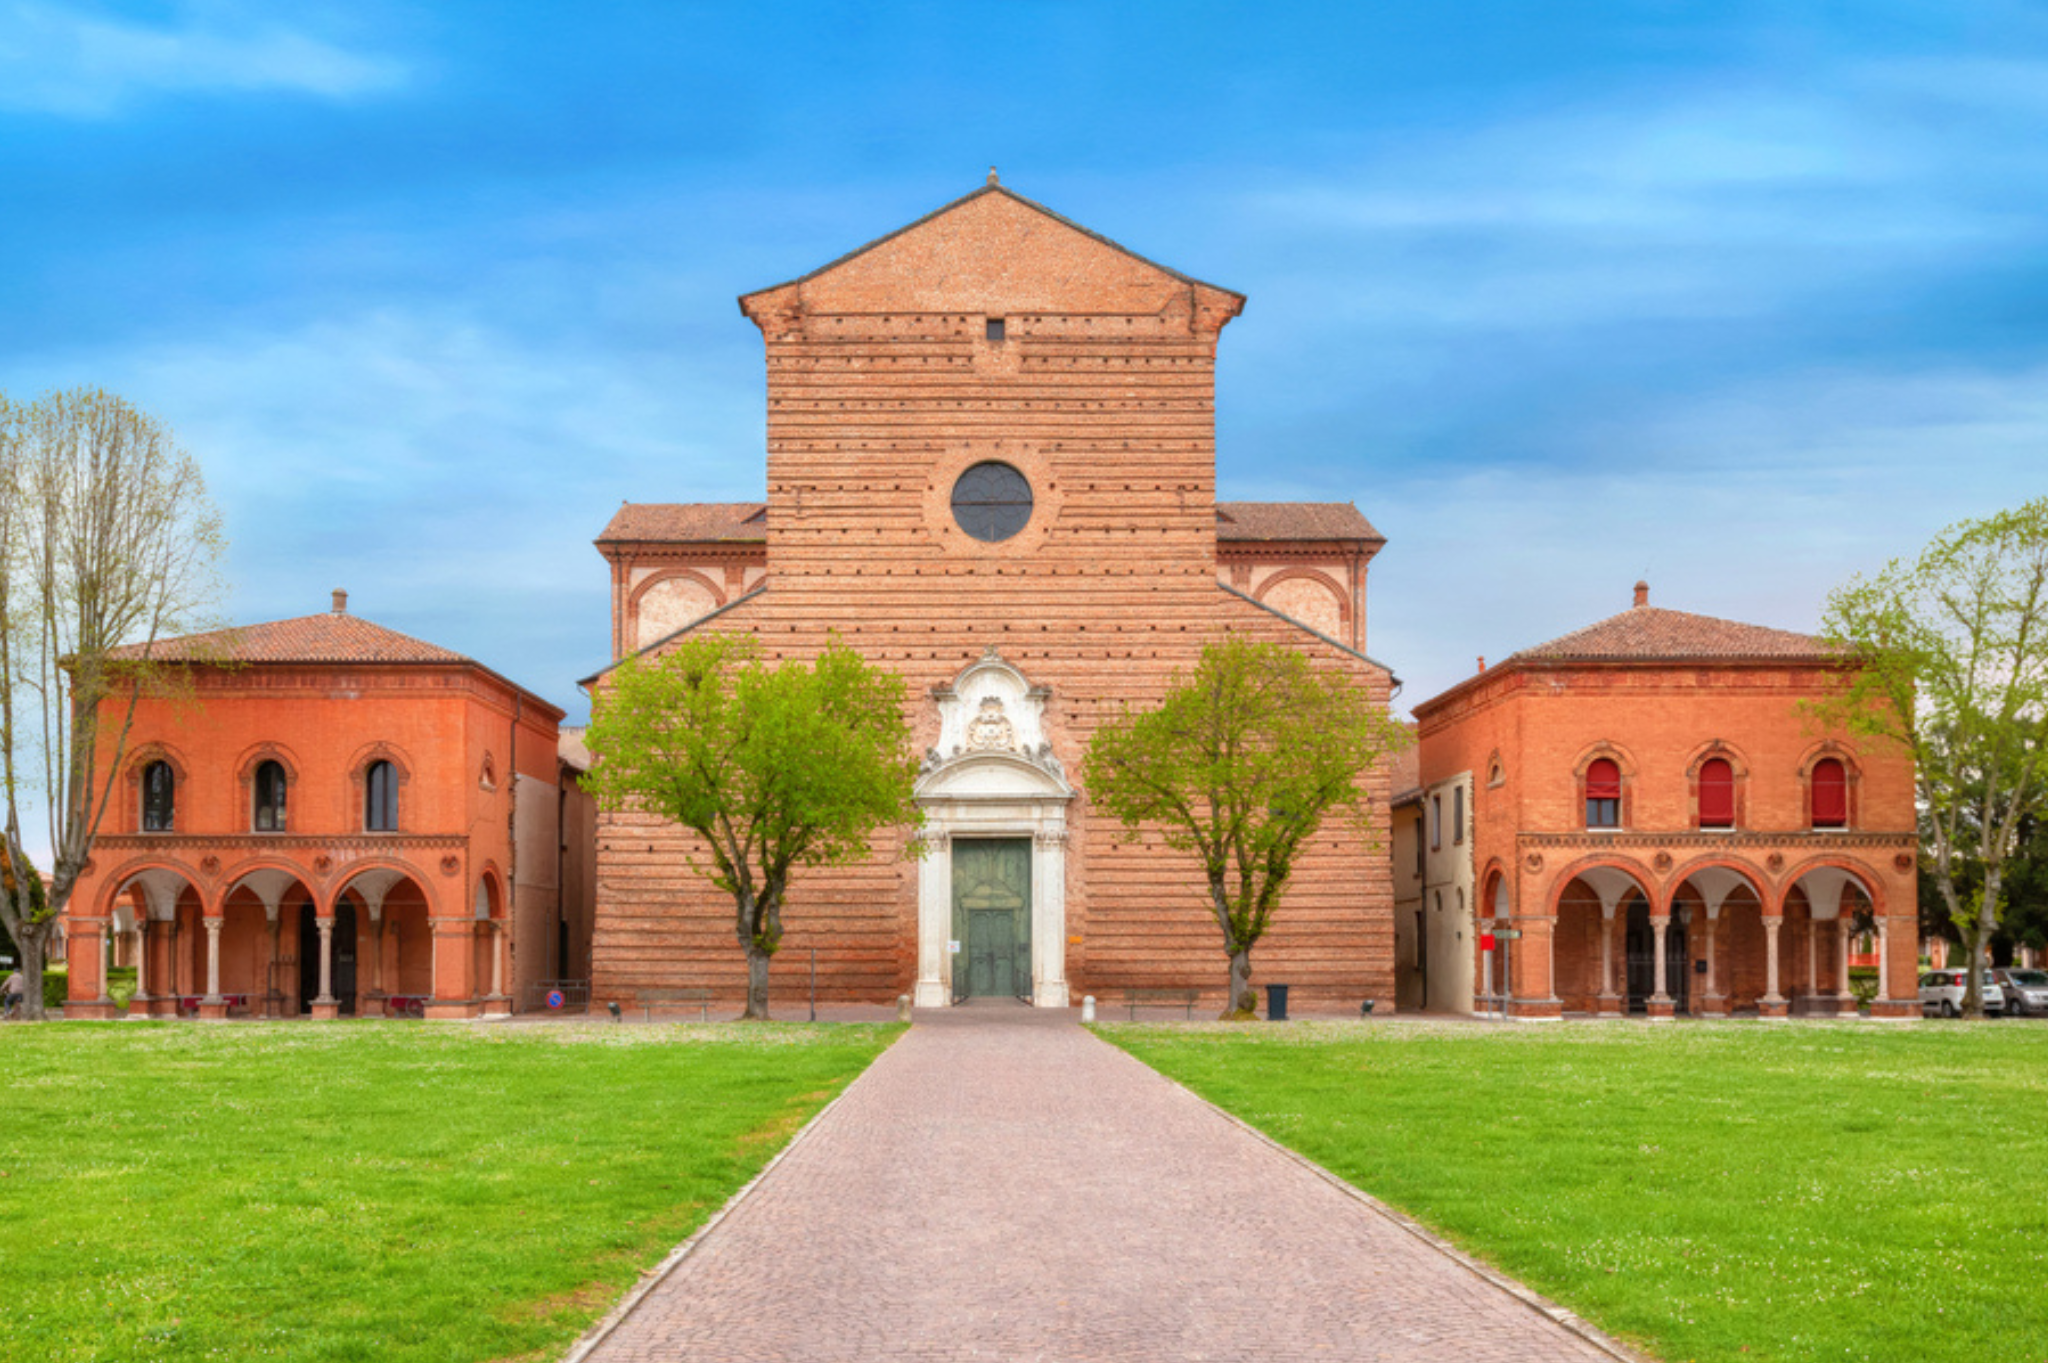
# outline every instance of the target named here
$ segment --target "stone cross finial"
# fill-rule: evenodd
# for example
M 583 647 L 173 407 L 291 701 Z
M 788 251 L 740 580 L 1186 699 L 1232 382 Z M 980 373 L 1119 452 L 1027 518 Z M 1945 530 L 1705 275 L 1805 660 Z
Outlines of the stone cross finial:
M 992 186 L 999 184 L 998 172 L 996 167 L 992 165 L 989 170 L 987 178 L 987 183 Z
M 332 613 L 343 614 L 347 613 L 347 601 L 348 593 L 342 589 L 335 589 L 332 593 Z

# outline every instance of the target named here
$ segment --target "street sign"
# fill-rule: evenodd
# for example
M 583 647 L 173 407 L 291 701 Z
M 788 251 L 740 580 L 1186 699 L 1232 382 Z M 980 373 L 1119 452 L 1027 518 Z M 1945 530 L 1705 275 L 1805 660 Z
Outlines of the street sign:
M 1509 940 L 1518 939 L 1523 936 L 1522 930 L 1510 929 L 1496 930 L 1493 935 L 1500 939 Z
M 565 1005 L 565 994 L 560 990 L 550 990 L 546 996 L 546 1004 L 549 1009 L 559 1010 Z
M 1496 939 L 1495 934 L 1490 932 L 1480 935 L 1480 946 L 1483 951 L 1491 951 L 1496 949 Z

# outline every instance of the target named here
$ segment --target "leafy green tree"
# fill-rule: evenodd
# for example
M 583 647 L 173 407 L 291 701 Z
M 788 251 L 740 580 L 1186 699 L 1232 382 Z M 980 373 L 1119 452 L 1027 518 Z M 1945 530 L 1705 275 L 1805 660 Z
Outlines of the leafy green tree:
M 2048 605 L 2048 497 L 2015 509 L 1948 528 L 1911 561 L 1895 560 L 1869 579 L 1856 577 L 1831 595 L 1823 619 L 1823 636 L 1856 657 L 1845 694 L 1818 707 L 1823 716 L 1902 747 L 1914 760 L 1925 856 L 1935 892 L 1972 961 L 1964 1013 L 1981 1018 L 1980 980 L 2009 889 L 2007 877 L 2028 820 L 2048 807 Z
M 1170 848 L 1195 854 L 1204 871 L 1208 907 L 1223 936 L 1230 969 L 1225 1019 L 1253 1015 L 1251 953 L 1279 907 L 1301 850 L 1334 811 L 1353 813 L 1361 836 L 1371 837 L 1364 776 L 1380 758 L 1407 741 L 1405 733 L 1366 691 L 1338 672 L 1317 669 L 1301 651 L 1232 637 L 1206 647 L 1192 673 L 1177 676 L 1157 709 L 1126 712 L 1097 730 L 1084 761 L 1084 784 L 1092 801 L 1129 828 L 1156 827 Z
M 810 664 L 792 660 L 768 665 L 751 636 L 709 635 L 685 641 L 661 656 L 630 659 L 609 676 L 595 706 L 587 741 L 596 760 L 591 785 L 603 808 L 657 814 L 697 833 L 710 860 L 692 867 L 734 899 L 736 935 L 746 954 L 749 980 L 745 1018 L 767 1019 L 768 968 L 783 936 L 782 916 L 791 875 L 798 867 L 844 864 L 869 857 L 873 833 L 890 825 L 916 826 L 922 819 L 913 794 L 916 775 L 901 678 L 835 643 Z
M 25 407 L 0 397 L 0 782 L 4 782 L 5 824 L 0 839 L 0 923 L 21 949 L 28 1018 L 43 1017 L 42 977 L 49 940 L 88 858 L 115 790 L 136 703 L 145 694 L 175 686 L 178 669 L 166 669 L 151 655 L 158 641 L 218 623 L 209 615 L 222 590 L 216 568 L 225 540 L 197 464 L 161 422 L 112 394 L 84 389 L 52 393 Z M 23 809 L 39 802 L 46 819 L 51 865 L 47 895 L 24 844 Z

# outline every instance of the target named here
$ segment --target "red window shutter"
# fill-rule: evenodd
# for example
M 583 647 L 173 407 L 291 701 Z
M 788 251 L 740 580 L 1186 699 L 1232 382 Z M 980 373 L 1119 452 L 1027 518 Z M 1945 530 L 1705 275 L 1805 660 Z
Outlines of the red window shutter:
M 1699 822 L 1702 827 L 1733 827 L 1735 820 L 1735 783 L 1731 764 L 1725 760 L 1716 758 L 1703 763 L 1699 773 Z
M 1586 771 L 1586 799 L 1591 800 L 1617 800 L 1621 798 L 1621 775 L 1617 763 L 1610 759 L 1603 758 L 1594 761 Z
M 1847 825 L 1847 786 L 1845 769 L 1840 761 L 1833 759 L 1824 759 L 1813 768 L 1811 780 L 1812 824 L 1816 827 L 1842 827 Z

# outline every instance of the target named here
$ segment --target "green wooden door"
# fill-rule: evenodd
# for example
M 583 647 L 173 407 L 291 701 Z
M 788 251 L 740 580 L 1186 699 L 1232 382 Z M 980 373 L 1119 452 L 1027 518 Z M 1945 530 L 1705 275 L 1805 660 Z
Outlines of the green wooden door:
M 955 999 L 1031 996 L 1030 951 L 1030 880 L 1031 842 L 1027 839 L 953 840 L 953 937 L 962 947 L 952 963 Z

